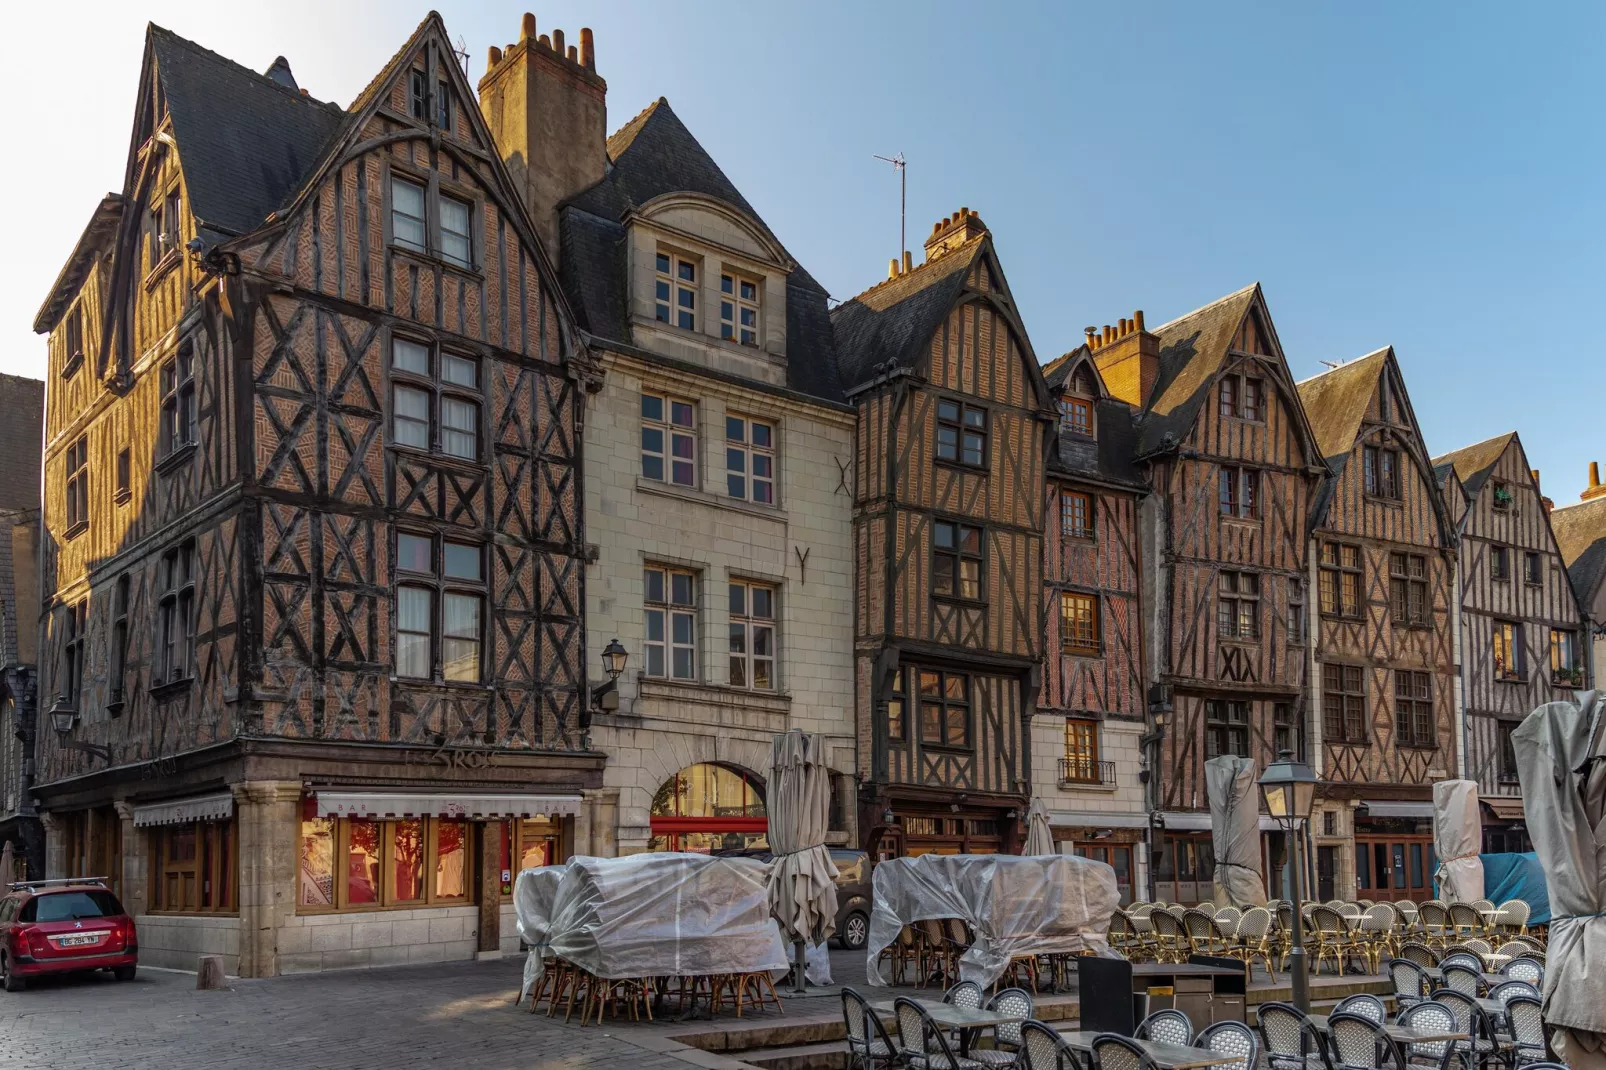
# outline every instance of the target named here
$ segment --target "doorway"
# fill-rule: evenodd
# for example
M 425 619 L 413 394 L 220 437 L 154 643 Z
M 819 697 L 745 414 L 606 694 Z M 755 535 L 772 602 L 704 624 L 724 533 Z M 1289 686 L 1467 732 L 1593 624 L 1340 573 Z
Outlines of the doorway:
M 1132 845 L 1096 842 L 1092 843 L 1076 843 L 1073 848 L 1077 856 L 1105 863 L 1114 868 L 1119 894 L 1119 905 L 1124 908 L 1133 901 L 1133 888 Z
M 1357 836 L 1355 840 L 1356 880 L 1358 897 L 1381 901 L 1411 900 L 1420 902 L 1433 896 L 1432 876 L 1437 864 L 1431 837 L 1422 835 Z
M 1191 905 L 1211 897 L 1213 890 L 1214 859 L 1212 838 L 1209 833 L 1195 834 L 1167 832 L 1152 851 L 1155 895 L 1163 901 Z

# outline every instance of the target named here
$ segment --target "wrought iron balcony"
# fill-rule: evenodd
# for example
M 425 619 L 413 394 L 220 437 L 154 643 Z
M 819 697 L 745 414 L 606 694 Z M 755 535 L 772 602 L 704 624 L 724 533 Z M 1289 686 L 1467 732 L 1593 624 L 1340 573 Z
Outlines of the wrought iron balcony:
M 1076 784 L 1112 786 L 1116 784 L 1115 763 L 1110 761 L 1093 761 L 1086 758 L 1060 758 L 1059 765 L 1059 779 L 1061 784 Z

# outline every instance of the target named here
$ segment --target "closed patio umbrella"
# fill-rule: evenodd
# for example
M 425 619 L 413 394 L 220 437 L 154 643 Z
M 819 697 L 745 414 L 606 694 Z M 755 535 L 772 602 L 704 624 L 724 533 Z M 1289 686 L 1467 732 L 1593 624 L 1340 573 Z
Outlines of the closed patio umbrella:
M 1446 902 L 1474 903 L 1484 897 L 1484 876 L 1479 854 L 1481 846 L 1481 819 L 1476 781 L 1468 780 L 1444 780 L 1433 785 L 1433 820 L 1435 851 L 1440 861 L 1435 877 Z
M 824 844 L 829 821 L 830 784 L 821 735 L 794 730 L 774 737 L 768 798 L 768 839 L 774 859 L 769 888 L 769 905 L 786 938 L 793 942 L 797 959 L 796 983 L 800 991 L 804 982 L 803 949 L 805 944 L 823 944 L 834 932 L 838 902 L 835 882 L 837 871 Z
M 1206 761 L 1205 767 L 1215 861 L 1212 901 L 1221 906 L 1234 906 L 1240 909 L 1266 905 L 1266 900 L 1260 866 L 1259 793 L 1253 760 L 1237 755 L 1221 755 Z
M 1578 693 L 1578 702 L 1562 701 L 1539 706 L 1512 734 L 1530 836 L 1546 876 L 1552 913 L 1543 990 L 1543 1016 L 1556 1051 L 1573 1070 L 1606 1070 L 1606 722 L 1606 704 L 1600 691 Z
M 1052 839 L 1048 809 L 1042 799 L 1038 797 L 1033 799 L 1027 813 L 1027 836 L 1023 854 L 1028 855 L 1049 855 L 1057 853 Z
M 14 848 L 12 842 L 8 839 L 0 849 L 0 892 L 8 887 L 10 883 L 16 880 Z

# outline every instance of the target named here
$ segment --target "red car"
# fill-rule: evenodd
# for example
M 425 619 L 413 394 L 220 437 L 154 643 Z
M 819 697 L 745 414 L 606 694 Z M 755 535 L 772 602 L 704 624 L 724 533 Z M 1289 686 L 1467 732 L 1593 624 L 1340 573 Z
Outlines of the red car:
M 137 970 L 138 942 L 134 919 L 126 914 L 118 898 L 99 881 L 81 879 L 17 883 L 0 902 L 0 983 L 7 992 L 21 991 L 32 976 L 109 968 L 119 982 L 134 979 Z

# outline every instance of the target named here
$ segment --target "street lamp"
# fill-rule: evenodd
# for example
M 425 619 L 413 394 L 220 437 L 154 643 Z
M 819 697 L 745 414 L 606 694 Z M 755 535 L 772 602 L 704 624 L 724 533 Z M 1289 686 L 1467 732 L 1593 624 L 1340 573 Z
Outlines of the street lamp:
M 617 711 L 619 704 L 617 679 L 624 671 L 629 654 L 617 638 L 613 638 L 601 652 L 601 656 L 604 670 L 609 679 L 592 693 L 593 704 L 596 709 L 604 711 Z
M 83 752 L 111 763 L 112 756 L 110 748 L 90 743 L 75 741 L 68 738 L 74 730 L 78 717 L 77 711 L 67 702 L 64 696 L 59 695 L 47 712 L 53 729 L 58 737 L 58 742 L 61 749 Z
M 1317 779 L 1307 764 L 1293 759 L 1291 750 L 1280 751 L 1278 760 L 1268 766 L 1258 781 L 1269 815 L 1286 831 L 1288 840 L 1286 885 L 1291 908 L 1290 921 L 1291 929 L 1290 976 L 1294 1004 L 1307 1014 L 1310 1009 L 1308 970 L 1303 941 L 1303 923 L 1299 891 L 1299 880 L 1295 834 L 1300 822 L 1308 820 L 1313 804 Z

